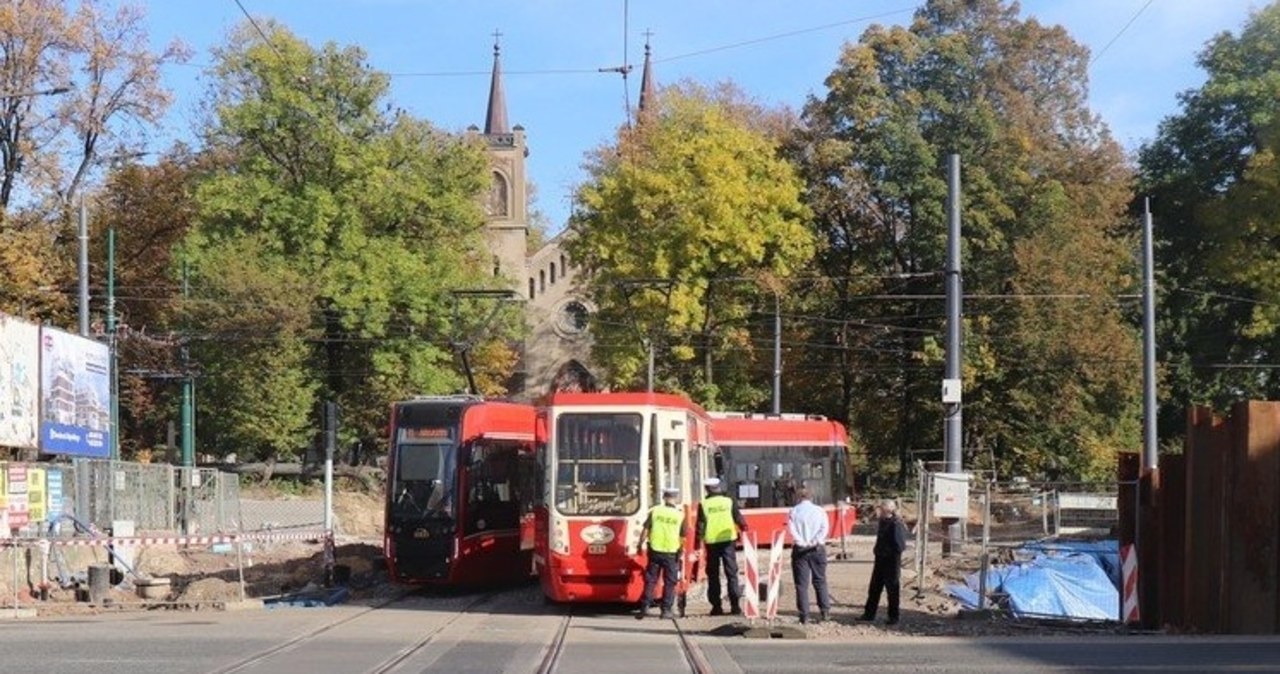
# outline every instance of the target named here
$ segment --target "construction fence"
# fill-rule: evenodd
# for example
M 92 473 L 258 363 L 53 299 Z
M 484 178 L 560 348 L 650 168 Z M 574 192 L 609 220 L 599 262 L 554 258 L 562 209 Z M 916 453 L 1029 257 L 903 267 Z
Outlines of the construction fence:
M 81 526 L 107 531 L 120 522 L 130 522 L 135 532 L 219 533 L 237 531 L 241 525 L 239 476 L 214 469 L 91 459 L 77 459 L 68 464 L 0 462 L 0 516 L 5 519 L 0 529 L 21 536 L 39 536 L 59 531 L 61 520 L 72 518 Z
M 981 582 L 992 565 L 1009 563 L 1034 554 L 1027 551 L 1084 542 L 1116 541 L 1122 528 L 1121 512 L 1131 517 L 1132 509 L 1121 505 L 1122 498 L 1134 498 L 1133 491 L 1120 482 L 1100 483 L 1034 483 L 1024 480 L 998 480 L 991 472 L 975 471 L 962 474 L 946 473 L 944 464 L 919 462 L 915 467 L 913 493 L 899 509 L 914 535 L 911 569 L 904 574 L 904 590 L 922 593 L 926 584 L 960 583 L 976 575 Z M 981 608 L 1000 608 L 998 596 L 990 595 L 990 588 L 979 587 Z

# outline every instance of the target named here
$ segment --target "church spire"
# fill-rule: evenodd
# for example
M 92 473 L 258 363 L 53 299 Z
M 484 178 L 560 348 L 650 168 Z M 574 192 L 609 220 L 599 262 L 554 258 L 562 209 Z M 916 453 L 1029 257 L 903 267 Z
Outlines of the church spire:
M 638 121 L 643 121 L 645 117 L 653 112 L 652 108 L 656 103 L 656 85 L 652 74 L 651 63 L 651 50 L 649 42 L 650 32 L 646 31 L 645 52 L 638 108 Z
M 484 133 L 488 135 L 499 134 L 509 134 L 511 131 L 508 123 L 507 110 L 503 86 L 500 57 L 500 48 L 499 39 L 502 33 L 495 31 L 494 54 L 494 60 Z

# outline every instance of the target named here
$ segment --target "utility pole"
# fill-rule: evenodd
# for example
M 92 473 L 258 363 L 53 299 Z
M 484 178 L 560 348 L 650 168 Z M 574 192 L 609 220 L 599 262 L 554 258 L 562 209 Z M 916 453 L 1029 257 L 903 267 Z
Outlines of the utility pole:
M 962 305 L 961 248 L 961 220 L 960 213 L 961 191 L 959 154 L 948 154 L 948 188 L 947 217 L 948 221 L 946 287 L 947 322 L 945 376 L 943 388 L 943 399 L 945 419 L 944 436 L 946 472 L 954 475 L 962 471 L 962 394 L 961 361 L 962 340 L 961 327 Z M 948 557 L 957 545 L 961 536 L 961 525 L 957 520 L 949 524 L 943 554 Z
M 782 332 L 781 328 L 780 295 L 775 290 L 774 335 L 773 391 L 772 408 L 772 414 L 781 414 L 781 396 L 782 374 L 781 343 Z
M 90 329 L 89 314 L 89 292 L 88 231 L 86 206 L 83 197 L 80 199 L 78 229 L 79 251 L 79 335 L 88 338 Z
M 120 457 L 119 446 L 119 407 L 118 364 L 115 304 L 115 230 L 112 226 L 107 233 L 107 304 L 106 327 L 109 342 L 110 410 L 110 458 L 117 461 Z
M 189 342 L 189 335 L 184 335 L 181 350 L 183 373 L 182 430 L 182 465 L 188 469 L 194 467 L 194 383 L 190 369 Z M 184 301 L 189 298 L 189 267 L 185 258 L 182 265 L 182 290 Z
M 1144 201 L 1142 241 L 1143 263 L 1143 301 L 1144 393 L 1143 397 L 1144 417 L 1143 472 L 1155 473 L 1158 469 L 1156 382 L 1155 307 L 1153 234 L 1152 215 L 1150 209 L 1150 198 Z

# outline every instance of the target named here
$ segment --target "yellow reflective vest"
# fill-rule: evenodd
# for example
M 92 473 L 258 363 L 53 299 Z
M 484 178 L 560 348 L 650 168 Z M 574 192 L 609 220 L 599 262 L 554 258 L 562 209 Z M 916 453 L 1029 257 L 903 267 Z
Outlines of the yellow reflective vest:
M 700 507 L 702 508 L 705 525 L 704 542 L 708 544 L 725 543 L 736 540 L 738 532 L 732 515 L 733 503 L 732 498 L 722 495 L 716 495 L 702 499 Z
M 680 533 L 684 518 L 683 511 L 678 508 L 663 504 L 652 508 L 649 514 L 649 532 L 648 537 L 650 550 L 661 553 L 675 553 L 679 551 L 682 543 Z

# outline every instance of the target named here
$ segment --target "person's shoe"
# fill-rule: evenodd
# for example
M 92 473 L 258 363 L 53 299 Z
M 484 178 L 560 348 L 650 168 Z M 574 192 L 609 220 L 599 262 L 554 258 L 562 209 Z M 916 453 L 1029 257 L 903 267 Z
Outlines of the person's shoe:
M 897 618 L 891 618 L 887 620 L 885 624 L 889 626 L 895 625 L 899 623 L 899 619 Z
M 674 615 L 672 611 L 668 609 L 664 609 L 660 614 L 660 618 L 665 620 L 670 619 L 674 619 Z
M 635 617 L 638 620 L 642 620 L 649 615 L 649 607 L 642 607 L 636 612 Z
M 802 625 L 808 624 L 809 620 L 809 619 L 807 615 L 801 615 L 799 618 L 799 623 Z
M 735 603 L 731 606 L 730 613 L 735 616 L 739 616 L 742 615 L 742 611 L 740 605 Z
M 829 611 L 823 610 L 820 614 L 820 621 L 825 622 L 829 621 Z
M 710 613 L 711 616 L 724 616 L 724 611 L 722 607 L 718 605 L 716 605 L 711 608 Z
M 858 618 L 860 621 L 867 622 L 873 622 L 875 619 L 875 615 L 870 615 L 864 614 Z

